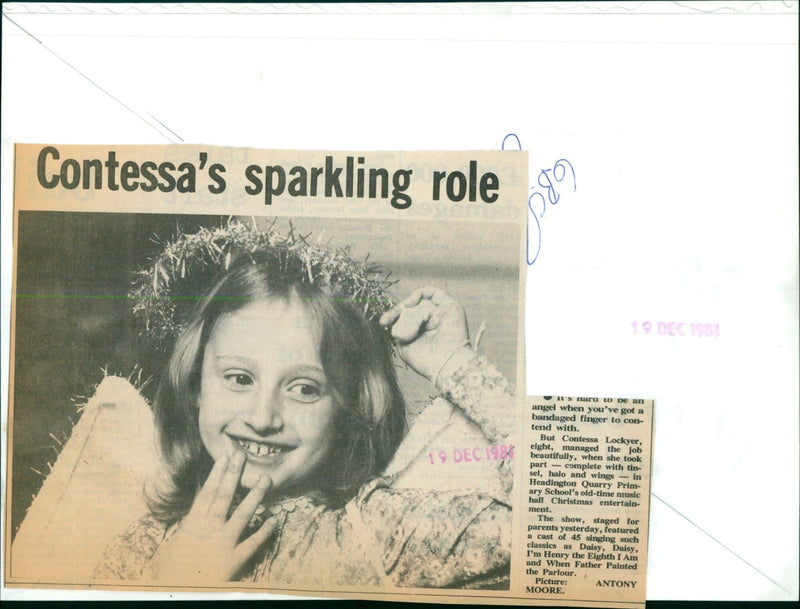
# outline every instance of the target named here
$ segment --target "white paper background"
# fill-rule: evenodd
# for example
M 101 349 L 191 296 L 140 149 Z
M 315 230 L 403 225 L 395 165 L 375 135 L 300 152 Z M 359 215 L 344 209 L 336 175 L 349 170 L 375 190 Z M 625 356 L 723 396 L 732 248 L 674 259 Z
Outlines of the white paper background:
M 798 589 L 798 149 L 797 3 L 656 3 L 325 6 L 70 5 L 3 4 L 2 157 L 2 274 L 3 432 L 6 428 L 14 142 L 117 144 L 185 142 L 265 148 L 364 149 L 496 149 L 511 131 L 530 152 L 532 186 L 540 170 L 565 157 L 576 167 L 577 190 L 564 189 L 558 205 L 548 205 L 541 221 L 541 250 L 526 279 L 528 393 L 655 398 L 656 406 L 647 599 L 797 599 Z M 719 339 L 633 334 L 632 321 L 717 322 Z M 63 591 L 36 591 L 37 598 L 64 598 Z M 21 598 L 23 591 L 4 589 L 4 598 Z M 98 593 L 72 592 L 70 598 L 95 598 Z

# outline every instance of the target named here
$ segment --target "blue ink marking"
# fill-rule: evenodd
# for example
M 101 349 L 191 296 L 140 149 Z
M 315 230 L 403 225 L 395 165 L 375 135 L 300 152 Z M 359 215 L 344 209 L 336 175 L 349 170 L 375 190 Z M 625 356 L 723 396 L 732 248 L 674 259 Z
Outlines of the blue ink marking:
M 513 133 L 510 133 L 505 136 L 501 145 L 501 150 L 506 150 L 506 141 L 513 137 L 516 141 L 518 147 L 514 150 L 522 150 L 522 146 L 520 141 L 517 135 Z
M 573 193 L 577 190 L 576 174 L 573 166 L 569 160 L 562 158 L 555 162 L 552 168 L 540 170 L 537 180 L 538 186 L 546 192 L 547 196 L 537 190 L 537 186 L 532 186 L 528 189 L 531 193 L 527 203 L 529 211 L 526 235 L 526 261 L 529 266 L 534 264 L 540 252 L 542 239 L 540 219 L 545 215 L 548 201 L 551 205 L 555 205 L 560 201 L 561 196 L 556 187 L 566 179 L 568 170 L 571 175 L 573 184 Z M 501 145 L 501 150 L 506 150 L 506 141 L 516 141 L 517 148 L 510 148 L 514 150 L 522 150 L 521 141 L 515 133 L 509 133 L 504 138 Z M 531 259 L 531 234 L 535 234 L 536 244 L 536 252 Z M 533 203 L 537 196 L 541 201 L 541 213 L 537 215 Z M 535 232 L 532 233 L 531 217 L 535 223 Z
M 529 266 L 534 264 L 539 254 L 541 246 L 541 226 L 539 220 L 539 218 L 544 216 L 546 205 L 546 201 L 543 195 L 538 192 L 533 192 L 529 197 L 528 202 L 528 206 L 530 213 L 527 225 L 526 246 L 526 261 Z M 536 252 L 533 258 L 530 257 L 531 228 L 530 217 L 533 218 L 536 224 L 536 240 L 537 244 L 536 248 Z M 537 196 L 541 198 L 542 204 L 542 212 L 538 217 L 533 208 L 532 203 L 533 199 Z

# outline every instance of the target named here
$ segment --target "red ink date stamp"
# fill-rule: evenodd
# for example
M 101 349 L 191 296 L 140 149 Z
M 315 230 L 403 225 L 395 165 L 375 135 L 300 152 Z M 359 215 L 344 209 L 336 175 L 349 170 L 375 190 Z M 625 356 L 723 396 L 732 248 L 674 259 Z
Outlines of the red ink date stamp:
M 632 321 L 633 334 L 638 334 L 645 335 L 650 334 L 662 336 L 689 336 L 701 338 L 718 338 L 720 335 L 719 323 L 685 322 L 668 322 L 660 321 L 656 322 L 644 321 Z
M 470 462 L 491 461 L 513 459 L 514 445 L 492 445 L 494 446 L 476 447 L 455 448 L 450 451 L 441 450 L 436 453 L 430 452 L 428 453 L 430 464 L 433 465 L 438 463 L 443 464 L 451 461 L 455 463 Z

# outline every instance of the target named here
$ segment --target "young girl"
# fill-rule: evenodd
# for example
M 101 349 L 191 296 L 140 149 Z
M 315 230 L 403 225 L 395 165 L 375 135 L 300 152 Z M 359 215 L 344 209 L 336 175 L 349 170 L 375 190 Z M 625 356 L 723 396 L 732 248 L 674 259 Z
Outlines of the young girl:
M 444 291 L 430 287 L 417 289 L 401 303 L 387 309 L 384 286 L 354 264 L 340 264 L 342 255 L 294 238 L 282 238 L 271 232 L 231 263 L 231 243 L 215 244 L 228 268 L 195 308 L 181 329 L 153 406 L 164 472 L 145 489 L 151 513 L 125 531 L 106 550 L 94 574 L 97 579 L 133 579 L 199 585 L 235 580 L 259 582 L 272 587 L 301 585 L 306 589 L 346 585 L 380 586 L 507 588 L 511 547 L 510 461 L 496 460 L 494 491 L 421 489 L 402 477 L 402 463 L 386 467 L 401 447 L 405 427 L 404 404 L 395 376 L 392 353 L 434 385 L 437 391 L 476 424 L 492 444 L 506 444 L 513 418 L 513 396 L 507 381 L 470 347 L 464 310 Z

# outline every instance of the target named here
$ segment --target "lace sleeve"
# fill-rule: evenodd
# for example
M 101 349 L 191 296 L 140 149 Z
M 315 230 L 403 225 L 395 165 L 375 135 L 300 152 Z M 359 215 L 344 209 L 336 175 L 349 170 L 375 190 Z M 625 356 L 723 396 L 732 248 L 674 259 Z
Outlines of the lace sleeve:
M 144 576 L 146 567 L 164 539 L 166 531 L 166 525 L 149 515 L 131 525 L 108 545 L 104 551 L 99 562 L 94 571 L 93 578 L 100 580 L 141 580 Z
M 364 488 L 352 504 L 349 516 L 358 538 L 371 540 L 364 549 L 368 559 L 372 559 L 378 571 L 385 573 L 392 586 L 411 587 L 507 589 L 510 563 L 511 533 L 511 509 L 506 505 L 498 502 L 486 494 L 467 491 L 433 491 L 422 489 L 398 489 L 390 487 L 386 480 L 378 479 Z
M 513 439 L 516 431 L 516 412 L 513 388 L 507 379 L 491 364 L 483 356 L 475 356 L 472 360 L 458 368 L 455 372 L 439 381 L 438 385 L 443 397 L 460 409 L 468 418 L 477 424 L 489 441 L 496 445 L 509 446 L 517 446 Z M 514 453 L 512 448 L 510 454 L 493 462 L 496 471 L 501 483 L 502 490 L 507 494 L 511 492 L 513 475 L 512 464 Z

